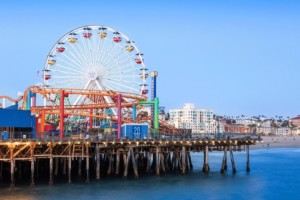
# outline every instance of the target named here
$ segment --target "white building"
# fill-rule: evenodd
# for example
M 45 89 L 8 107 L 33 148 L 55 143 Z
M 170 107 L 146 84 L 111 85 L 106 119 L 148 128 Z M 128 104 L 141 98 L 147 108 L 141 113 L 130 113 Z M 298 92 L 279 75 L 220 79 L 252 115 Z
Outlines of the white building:
M 208 109 L 201 109 L 197 108 L 194 104 L 189 103 L 185 103 L 182 109 L 173 109 L 169 110 L 170 118 L 170 123 L 174 125 L 176 128 L 183 129 L 192 129 L 192 134 L 195 136 L 202 133 L 214 133 L 213 111 Z

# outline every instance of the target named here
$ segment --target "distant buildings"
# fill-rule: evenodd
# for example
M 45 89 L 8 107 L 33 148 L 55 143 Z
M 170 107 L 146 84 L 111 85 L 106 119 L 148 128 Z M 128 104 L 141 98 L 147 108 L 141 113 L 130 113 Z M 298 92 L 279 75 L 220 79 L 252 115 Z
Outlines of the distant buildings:
M 170 118 L 169 117 L 170 124 L 174 125 L 176 128 L 183 129 L 191 129 L 192 131 L 192 136 L 197 136 L 201 134 L 208 133 L 214 133 L 215 131 L 215 124 L 213 118 L 213 111 L 208 109 L 201 109 L 197 108 L 194 104 L 189 103 L 185 103 L 182 109 L 173 109 L 169 110 L 169 114 Z

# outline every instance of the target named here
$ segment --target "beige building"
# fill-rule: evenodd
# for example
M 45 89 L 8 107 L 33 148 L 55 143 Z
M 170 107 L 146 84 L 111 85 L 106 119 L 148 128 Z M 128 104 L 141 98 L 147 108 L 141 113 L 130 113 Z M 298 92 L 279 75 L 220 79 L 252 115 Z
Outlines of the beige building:
M 201 109 L 197 108 L 194 104 L 189 103 L 185 103 L 182 109 L 173 109 L 169 110 L 170 118 L 170 124 L 174 125 L 176 128 L 185 129 L 192 129 L 192 135 L 195 136 L 206 133 L 214 133 L 213 111 L 208 109 Z

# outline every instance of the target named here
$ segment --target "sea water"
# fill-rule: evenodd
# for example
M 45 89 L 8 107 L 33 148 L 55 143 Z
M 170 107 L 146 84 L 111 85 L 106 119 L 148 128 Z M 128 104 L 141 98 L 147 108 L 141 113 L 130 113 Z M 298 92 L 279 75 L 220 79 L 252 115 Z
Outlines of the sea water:
M 170 174 L 158 176 L 152 175 L 140 175 L 139 179 L 124 179 L 112 177 L 103 179 L 99 181 L 92 180 L 90 184 L 86 184 L 83 180 L 71 184 L 65 183 L 55 183 L 52 187 L 45 184 L 38 184 L 32 188 L 28 185 L 18 186 L 12 190 L 7 187 L 0 187 L 0 200 L 31 199 L 37 200 L 41 199 L 88 200 L 105 199 L 110 200 L 119 199 L 144 199 L 155 200 L 178 199 L 182 200 L 187 199 L 300 199 L 299 191 L 300 189 L 300 148 L 269 148 L 269 149 L 250 150 L 250 162 L 251 172 L 246 172 L 246 152 L 234 152 L 234 157 L 237 171 L 234 175 L 231 169 L 230 158 L 228 155 L 228 169 L 223 176 L 220 172 L 223 152 L 209 152 L 209 158 L 210 172 L 207 174 L 202 173 L 203 157 L 203 153 L 193 153 L 192 156 L 194 170 L 185 175 L 177 174 Z

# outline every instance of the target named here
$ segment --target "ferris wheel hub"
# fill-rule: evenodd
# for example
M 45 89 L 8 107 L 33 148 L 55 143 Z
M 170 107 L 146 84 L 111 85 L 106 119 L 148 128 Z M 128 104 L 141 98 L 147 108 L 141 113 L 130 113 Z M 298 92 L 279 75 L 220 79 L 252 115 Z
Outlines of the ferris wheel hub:
M 88 77 L 90 81 L 95 80 L 97 79 L 99 75 L 98 74 L 96 71 L 92 70 L 93 71 L 88 71 Z

